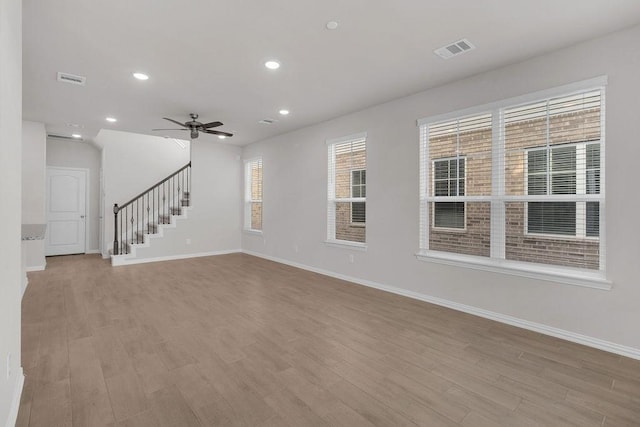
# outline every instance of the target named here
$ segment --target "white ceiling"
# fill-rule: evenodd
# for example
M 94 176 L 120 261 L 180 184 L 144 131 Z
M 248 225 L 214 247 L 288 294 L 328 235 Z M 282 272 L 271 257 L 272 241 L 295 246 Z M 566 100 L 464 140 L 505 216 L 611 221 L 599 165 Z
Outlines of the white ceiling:
M 69 135 L 77 131 L 66 124 L 81 124 L 84 138 L 93 138 L 101 128 L 187 138 L 187 132 L 150 132 L 152 128 L 173 127 L 161 117 L 186 121 L 190 112 L 199 112 L 201 121 L 223 121 L 222 130 L 237 134 L 228 141 L 243 145 L 355 111 L 636 24 L 640 21 L 640 1 L 636 0 L 286 0 L 122 0 L 100 1 L 74 0 L 23 0 L 24 119 L 44 122 L 49 132 Z M 434 55 L 432 50 L 463 38 L 469 39 L 478 49 L 446 61 Z M 82 87 L 56 82 L 58 70 L 87 77 L 86 86 Z M 277 58 L 283 65 L 278 71 L 267 70 L 263 65 L 266 59 Z M 150 74 L 150 80 L 141 83 L 131 77 L 134 70 Z M 332 32 L 324 26 L 333 19 L 341 25 Z M 257 124 L 264 117 L 279 120 L 273 125 Z M 292 110 L 287 118 L 277 115 L 280 108 Z M 113 125 L 104 120 L 107 115 L 119 118 Z M 202 135 L 201 139 L 216 139 L 211 135 Z

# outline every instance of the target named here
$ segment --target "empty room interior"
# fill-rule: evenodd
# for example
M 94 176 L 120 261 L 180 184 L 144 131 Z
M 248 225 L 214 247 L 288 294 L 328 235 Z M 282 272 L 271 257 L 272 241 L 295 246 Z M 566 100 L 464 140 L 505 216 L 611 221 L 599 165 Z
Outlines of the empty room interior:
M 0 0 L 0 186 L 4 207 L 0 213 L 0 426 L 640 426 L 640 196 L 633 183 L 640 151 L 640 4 L 637 0 L 431 1 L 328 0 L 87 2 L 76 0 Z

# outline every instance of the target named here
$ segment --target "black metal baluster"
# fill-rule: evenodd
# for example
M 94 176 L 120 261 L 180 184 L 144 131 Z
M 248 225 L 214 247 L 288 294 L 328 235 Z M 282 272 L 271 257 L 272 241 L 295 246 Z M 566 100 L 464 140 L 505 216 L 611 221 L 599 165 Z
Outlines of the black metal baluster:
M 134 241 L 134 208 L 132 204 L 131 209 L 131 217 L 130 221 L 131 225 L 131 230 L 130 241 L 132 245 Z
M 124 240 L 126 244 L 126 253 L 129 253 L 131 241 L 130 242 L 129 231 L 130 226 L 129 213 L 130 208 L 131 210 L 131 205 L 128 205 L 125 214 L 125 238 Z
M 113 252 L 114 256 L 119 254 L 118 247 L 118 213 L 119 209 L 118 208 L 118 204 L 114 204 L 113 213 L 114 211 L 114 237 L 113 248 Z

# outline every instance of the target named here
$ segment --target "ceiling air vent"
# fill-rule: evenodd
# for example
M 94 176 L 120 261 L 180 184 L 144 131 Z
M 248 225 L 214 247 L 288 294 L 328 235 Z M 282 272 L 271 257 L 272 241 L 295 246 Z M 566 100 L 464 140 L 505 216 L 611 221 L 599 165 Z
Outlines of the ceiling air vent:
M 70 140 L 80 142 L 84 141 L 84 139 L 82 138 L 77 138 L 70 136 L 55 134 L 50 133 L 46 135 L 48 136 L 46 137 L 51 138 L 66 140 Z
M 269 124 L 269 125 L 274 123 L 278 120 L 267 118 L 259 121 L 258 123 L 263 124 Z
M 57 74 L 57 81 L 84 86 L 86 81 L 86 77 L 71 74 L 67 73 L 59 72 Z
M 475 46 L 466 39 L 461 39 L 461 40 L 435 50 L 434 49 L 434 53 L 444 59 L 448 59 L 454 56 L 462 54 L 471 50 L 475 49 Z

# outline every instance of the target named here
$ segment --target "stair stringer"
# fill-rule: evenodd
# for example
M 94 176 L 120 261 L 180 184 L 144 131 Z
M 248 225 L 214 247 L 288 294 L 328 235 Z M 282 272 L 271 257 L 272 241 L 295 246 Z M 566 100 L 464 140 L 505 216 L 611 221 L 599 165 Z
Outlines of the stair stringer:
M 111 254 L 111 262 L 112 266 L 118 266 L 138 263 L 140 258 L 137 252 L 151 247 L 154 240 L 165 238 L 165 229 L 167 231 L 178 228 L 177 222 L 188 219 L 187 212 L 193 208 L 193 206 L 181 206 L 181 213 L 178 215 L 170 214 L 170 223 L 159 223 L 156 225 L 157 229 L 157 233 L 144 233 L 142 243 L 130 243 L 130 252 L 127 254 L 115 255 Z

